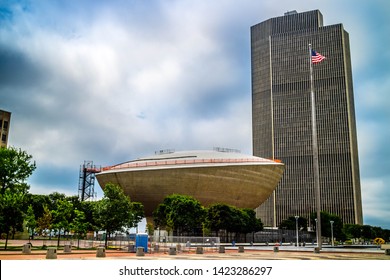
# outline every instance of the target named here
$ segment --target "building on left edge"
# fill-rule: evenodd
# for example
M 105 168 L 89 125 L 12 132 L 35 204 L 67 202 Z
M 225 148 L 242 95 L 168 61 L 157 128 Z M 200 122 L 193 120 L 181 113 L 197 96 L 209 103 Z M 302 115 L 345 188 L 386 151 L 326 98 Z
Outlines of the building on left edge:
M 10 127 L 11 116 L 11 112 L 3 111 L 5 110 L 0 110 L 0 147 L 6 147 L 8 146 L 8 142 Z

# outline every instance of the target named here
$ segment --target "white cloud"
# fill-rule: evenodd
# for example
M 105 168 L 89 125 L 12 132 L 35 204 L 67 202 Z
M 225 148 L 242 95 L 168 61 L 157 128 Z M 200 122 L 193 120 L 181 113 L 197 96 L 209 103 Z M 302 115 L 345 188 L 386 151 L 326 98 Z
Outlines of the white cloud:
M 362 189 L 363 205 L 364 211 L 364 215 L 370 218 L 387 217 L 390 210 L 390 205 L 388 202 L 389 191 L 386 186 L 389 178 L 384 178 L 387 180 L 385 181 L 381 178 L 372 178 L 370 179 L 362 179 L 362 185 L 366 186 Z

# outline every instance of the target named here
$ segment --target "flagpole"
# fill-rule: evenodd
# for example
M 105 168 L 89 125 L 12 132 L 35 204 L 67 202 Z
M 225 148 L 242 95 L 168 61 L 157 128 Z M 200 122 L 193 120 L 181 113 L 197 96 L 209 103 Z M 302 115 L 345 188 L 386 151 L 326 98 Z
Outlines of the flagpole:
M 319 172 L 318 149 L 317 131 L 316 122 L 315 98 L 314 91 L 313 74 L 312 51 L 311 44 L 309 44 L 310 71 L 311 99 L 311 112 L 312 126 L 313 158 L 314 182 L 315 186 L 316 204 L 317 216 L 316 233 L 318 250 L 322 250 L 321 229 L 321 218 L 320 211 L 321 213 L 320 191 Z
M 274 127 L 274 123 L 273 94 L 273 89 L 272 62 L 272 47 L 271 34 L 269 37 L 269 52 L 270 76 L 270 80 L 271 82 L 270 86 L 271 116 L 271 126 L 272 134 L 271 132 L 272 138 L 272 159 L 275 160 L 275 142 Z M 272 194 L 273 198 L 273 220 L 272 224 L 275 228 L 277 227 L 276 222 L 276 190 L 274 190 Z

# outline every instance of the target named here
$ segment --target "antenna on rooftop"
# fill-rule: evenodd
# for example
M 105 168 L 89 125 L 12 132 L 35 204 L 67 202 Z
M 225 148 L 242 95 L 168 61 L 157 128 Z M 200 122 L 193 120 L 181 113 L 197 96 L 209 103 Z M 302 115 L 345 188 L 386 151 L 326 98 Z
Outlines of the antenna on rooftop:
M 290 11 L 285 12 L 284 16 L 285 15 L 286 16 L 293 15 L 299 13 L 295 10 Z

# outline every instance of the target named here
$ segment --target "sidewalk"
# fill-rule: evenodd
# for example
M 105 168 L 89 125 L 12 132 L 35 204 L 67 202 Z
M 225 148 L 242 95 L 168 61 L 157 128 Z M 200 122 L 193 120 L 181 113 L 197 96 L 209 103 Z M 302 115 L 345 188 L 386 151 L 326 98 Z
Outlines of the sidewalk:
M 196 254 L 195 251 L 185 252 L 178 252 L 177 255 L 170 255 L 166 252 L 156 253 L 147 253 L 143 256 L 136 256 L 136 254 L 117 250 L 106 250 L 106 257 L 96 257 L 96 250 L 80 250 L 72 249 L 71 253 L 65 253 L 60 248 L 57 252 L 57 260 L 93 260 L 116 259 L 136 259 L 155 260 L 162 259 L 173 260 L 177 259 L 210 260 L 223 260 L 234 259 L 241 260 L 245 259 L 260 260 L 390 260 L 390 256 L 385 254 L 383 250 L 350 250 L 329 248 L 325 248 L 319 253 L 314 253 L 313 248 L 306 247 L 302 248 L 290 246 L 279 246 L 279 252 L 274 252 L 272 246 L 264 247 L 247 246 L 249 247 L 244 247 L 245 251 L 243 253 L 239 253 L 237 248 L 233 247 L 227 248 L 225 253 L 218 253 L 218 251 L 206 251 L 202 254 Z M 46 250 L 34 250 L 29 254 L 25 254 L 21 251 L 6 251 L 0 250 L 0 260 L 46 260 Z

